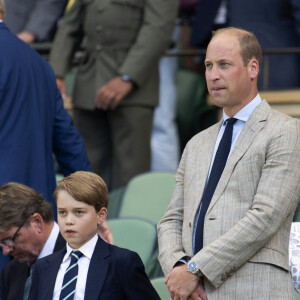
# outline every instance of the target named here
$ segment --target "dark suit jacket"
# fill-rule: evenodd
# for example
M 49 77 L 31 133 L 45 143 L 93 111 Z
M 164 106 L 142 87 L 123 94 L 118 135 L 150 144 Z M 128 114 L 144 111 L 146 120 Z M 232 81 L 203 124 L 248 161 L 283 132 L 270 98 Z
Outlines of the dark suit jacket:
M 228 26 L 236 26 L 250 31 L 254 33 L 258 39 L 263 49 L 269 48 L 292 47 L 300 47 L 300 0 L 251 0 L 227 0 L 227 19 Z M 300 87 L 300 55 L 290 54 L 284 55 L 273 55 L 269 56 L 269 83 L 267 86 L 263 85 L 262 79 L 263 69 L 261 73 L 259 80 L 259 88 L 278 89 Z M 193 30 L 191 43 L 196 46 L 205 46 L 204 42 L 207 37 L 211 35 L 210 31 L 219 5 L 221 1 L 217 0 L 213 1 L 209 0 L 199 0 L 197 9 L 196 18 Z
M 27 263 L 20 263 L 17 259 L 13 259 L 3 268 L 1 277 L 0 296 L 1 300 L 12 300 L 23 299 L 25 283 L 29 275 L 30 269 Z M 62 236 L 59 234 L 55 245 L 54 252 L 55 252 L 64 248 L 66 243 Z
M 24 30 L 30 31 L 35 34 L 37 38 L 41 41 L 50 40 L 52 36 L 58 20 L 62 15 L 64 11 L 65 6 L 68 0 L 5 0 L 6 8 L 6 12 L 5 16 L 4 21 L 7 26 L 12 32 L 16 34 Z
M 78 170 L 91 170 L 84 146 L 83 139 L 73 125 L 71 117 L 63 108 L 63 101 L 56 86 L 56 81 L 51 68 L 47 62 L 29 46 L 24 43 L 8 30 L 4 24 L 0 22 L 0 43 L 1 47 L 0 64 L 0 155 L 1 159 L 0 170 L 0 185 L 12 181 L 22 183 L 34 189 L 53 205 L 53 212 L 57 215 L 53 198 L 53 193 L 56 186 L 54 163 L 52 153 L 54 152 L 64 174 L 68 175 Z
M 92 300 L 96 299 L 107 300 L 120 300 L 124 299 L 151 300 L 160 299 L 150 282 L 145 272 L 143 264 L 137 253 L 108 244 L 99 237 L 90 263 L 88 272 L 85 293 L 85 300 Z M 61 263 L 66 252 L 65 249 L 37 261 L 32 276 L 32 284 L 29 299 L 34 300 L 40 299 L 47 300 L 52 300 L 55 283 L 58 271 Z

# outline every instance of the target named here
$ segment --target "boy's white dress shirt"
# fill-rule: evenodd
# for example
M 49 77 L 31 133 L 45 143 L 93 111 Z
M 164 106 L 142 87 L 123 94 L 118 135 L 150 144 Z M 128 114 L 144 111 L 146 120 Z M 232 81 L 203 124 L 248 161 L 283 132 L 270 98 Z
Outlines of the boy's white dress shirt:
M 89 266 L 92 257 L 98 238 L 97 233 L 91 240 L 78 249 L 73 249 L 67 244 L 67 251 L 63 259 L 58 272 L 55 285 L 52 299 L 55 300 L 59 299 L 60 294 L 64 276 L 65 272 L 69 265 L 71 260 L 70 256 L 71 252 L 75 250 L 79 250 L 83 255 L 78 262 L 78 279 L 76 285 L 76 289 L 73 300 L 82 300 L 84 299 L 86 283 Z

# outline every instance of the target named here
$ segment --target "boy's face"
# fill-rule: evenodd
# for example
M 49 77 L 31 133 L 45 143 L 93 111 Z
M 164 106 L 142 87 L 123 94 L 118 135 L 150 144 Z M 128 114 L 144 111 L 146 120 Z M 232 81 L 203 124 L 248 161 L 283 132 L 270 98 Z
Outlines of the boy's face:
M 94 207 L 83 202 L 78 201 L 73 198 L 70 194 L 65 191 L 59 191 L 57 198 L 57 208 L 58 216 L 57 216 L 59 228 L 61 233 L 64 238 L 72 248 L 77 249 L 84 245 L 87 242 L 96 234 L 97 230 L 97 225 L 101 224 L 105 221 L 107 213 L 106 208 L 103 208 L 97 213 Z

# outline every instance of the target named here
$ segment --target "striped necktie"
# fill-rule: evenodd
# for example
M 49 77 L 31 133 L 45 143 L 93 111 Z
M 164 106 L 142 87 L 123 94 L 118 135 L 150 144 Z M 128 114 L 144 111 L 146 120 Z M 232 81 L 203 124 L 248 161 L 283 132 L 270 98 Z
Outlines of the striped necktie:
M 195 242 L 195 253 L 199 252 L 203 246 L 203 239 L 204 221 L 206 213 L 220 178 L 222 174 L 227 161 L 231 146 L 233 128 L 233 124 L 238 120 L 234 118 L 230 118 L 226 120 L 226 127 L 219 145 L 216 153 L 210 175 L 205 189 L 202 197 L 201 204 L 200 212 L 196 229 Z
M 26 281 L 24 289 L 24 295 L 23 300 L 27 300 L 28 299 L 31 286 L 32 282 L 32 274 L 34 265 L 33 264 L 30 268 L 30 273 Z
M 64 277 L 61 291 L 59 300 L 69 300 L 73 299 L 75 293 L 76 285 L 78 274 L 78 261 L 83 254 L 79 251 L 72 251 L 70 257 L 71 255 L 71 261 L 69 266 L 66 270 Z

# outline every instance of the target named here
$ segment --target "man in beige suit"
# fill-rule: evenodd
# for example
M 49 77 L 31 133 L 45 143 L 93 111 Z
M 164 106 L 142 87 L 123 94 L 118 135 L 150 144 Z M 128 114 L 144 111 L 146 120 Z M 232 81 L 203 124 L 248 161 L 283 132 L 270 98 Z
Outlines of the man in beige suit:
M 207 50 L 205 64 L 208 90 L 215 104 L 223 108 L 223 120 L 192 138 L 185 149 L 176 176 L 176 186 L 170 203 L 158 227 L 159 246 L 160 250 L 159 259 L 164 272 L 167 276 L 166 283 L 169 289 L 172 299 L 232 300 L 255 299 L 294 299 L 294 291 L 289 271 L 288 258 L 289 231 L 300 192 L 300 127 L 298 121 L 271 109 L 267 102 L 259 97 L 257 86 L 257 80 L 261 55 L 260 45 L 253 34 L 237 28 L 227 28 L 215 32 Z M 237 119 L 233 126 L 232 140 L 229 156 L 205 214 L 202 228 L 203 236 L 200 249 L 196 251 L 199 240 L 197 226 L 204 204 L 202 196 L 210 180 L 215 156 L 226 125 L 226 120 L 233 117 Z

